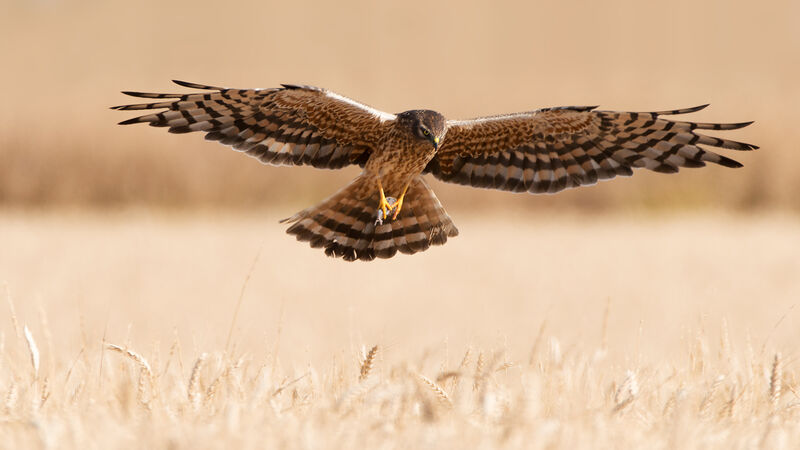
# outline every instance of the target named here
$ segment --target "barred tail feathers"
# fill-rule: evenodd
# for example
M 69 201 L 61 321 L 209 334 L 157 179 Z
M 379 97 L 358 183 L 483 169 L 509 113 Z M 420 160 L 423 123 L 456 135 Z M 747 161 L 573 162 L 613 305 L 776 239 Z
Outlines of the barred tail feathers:
M 347 186 L 318 205 L 300 212 L 281 222 L 293 222 L 286 232 L 296 236 L 297 240 L 309 242 L 312 248 L 323 248 L 327 256 L 340 257 L 348 261 L 358 260 L 369 261 L 377 258 L 390 258 L 398 252 L 409 254 L 424 251 L 432 245 L 443 245 L 449 237 L 457 237 L 458 231 L 431 189 L 420 176 L 409 185 L 401 211 L 396 219 L 383 221 L 380 225 L 376 224 L 379 199 L 376 181 L 372 177 L 362 174 Z

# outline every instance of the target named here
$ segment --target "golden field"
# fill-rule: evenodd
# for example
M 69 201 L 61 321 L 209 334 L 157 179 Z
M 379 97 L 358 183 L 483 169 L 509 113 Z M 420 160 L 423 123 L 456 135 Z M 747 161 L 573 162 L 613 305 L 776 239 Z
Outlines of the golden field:
M 793 448 L 800 438 L 797 358 L 800 222 L 795 216 L 772 215 L 758 219 L 726 215 L 585 217 L 499 216 L 496 220 L 454 214 L 462 235 L 422 254 L 369 263 L 340 262 L 295 242 L 275 220 L 280 216 L 248 216 L 205 213 L 169 215 L 140 212 L 119 213 L 8 213 L 0 222 L 0 269 L 9 291 L 0 325 L 0 448 L 655 448 Z M 25 326 L 38 350 L 38 376 L 33 367 Z M 377 350 L 362 380 L 363 357 L 377 344 Z
M 796 301 L 800 298 L 800 135 L 795 110 L 800 100 L 800 1 L 555 2 L 405 1 L 270 2 L 42 0 L 0 0 L 0 306 L 0 449 L 23 448 L 788 448 L 800 448 L 800 382 Z M 561 105 L 599 104 L 604 109 L 650 111 L 712 103 L 712 107 L 681 119 L 711 122 L 757 121 L 752 126 L 718 135 L 761 146 L 756 152 L 720 151 L 744 164 L 740 170 L 710 167 L 669 175 L 645 173 L 555 195 L 525 196 L 430 183 L 462 233 L 442 247 L 371 263 L 344 263 L 293 241 L 277 221 L 330 195 L 358 172 L 266 167 L 197 135 L 177 136 L 143 126 L 116 126 L 131 115 L 107 109 L 130 100 L 118 91 L 187 92 L 169 82 L 170 78 L 242 88 L 304 83 L 321 86 L 390 112 L 429 107 L 456 119 Z

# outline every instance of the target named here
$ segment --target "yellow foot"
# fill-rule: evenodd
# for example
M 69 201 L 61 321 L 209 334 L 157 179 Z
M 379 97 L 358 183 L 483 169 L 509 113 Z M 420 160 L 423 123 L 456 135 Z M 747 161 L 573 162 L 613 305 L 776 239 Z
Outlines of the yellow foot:
M 390 214 L 392 214 L 391 219 L 392 220 L 396 219 L 402 207 L 405 194 L 408 188 L 407 185 L 402 194 L 399 199 L 399 200 L 392 197 L 386 197 L 382 186 L 379 179 L 378 183 L 380 195 L 380 201 L 378 209 L 377 218 L 374 225 L 382 225 L 384 219 L 388 219 Z
M 405 191 L 404 193 L 397 202 L 393 205 L 394 207 L 394 213 L 392 217 L 392 220 L 396 219 L 402 207 Z
M 382 225 L 384 219 L 388 219 L 390 214 L 394 214 L 392 218 L 393 219 L 395 218 L 397 213 L 395 209 L 398 204 L 396 199 L 392 197 L 383 197 L 383 195 L 377 212 L 377 218 L 374 225 Z

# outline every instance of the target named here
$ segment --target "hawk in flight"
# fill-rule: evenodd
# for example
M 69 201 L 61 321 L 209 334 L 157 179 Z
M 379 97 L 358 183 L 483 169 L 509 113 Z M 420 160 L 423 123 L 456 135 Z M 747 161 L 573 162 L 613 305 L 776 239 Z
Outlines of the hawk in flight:
M 184 94 L 122 92 L 130 96 L 151 99 L 155 102 L 112 107 L 119 110 L 146 110 L 149 114 L 123 121 L 119 124 L 147 123 L 174 133 L 203 132 L 207 140 L 217 140 L 270 165 L 309 165 L 330 170 L 358 164 L 363 170 L 355 180 L 318 205 L 301 211 L 283 221 L 292 223 L 286 232 L 314 247 L 323 247 L 326 254 L 350 261 L 393 257 L 398 251 L 410 254 L 444 243 L 459 232 L 422 175 L 428 173 L 442 181 L 515 192 L 552 193 L 619 176 L 630 176 L 637 167 L 665 173 L 677 173 L 680 167 L 703 167 L 707 161 L 735 169 L 742 164 L 705 148 L 714 147 L 736 150 L 754 150 L 754 145 L 698 134 L 699 130 L 734 130 L 753 123 L 716 124 L 669 120 L 663 117 L 694 112 L 709 106 L 645 113 L 606 111 L 588 107 L 562 107 L 467 120 L 450 120 L 432 110 L 412 110 L 396 114 L 386 113 L 330 91 L 310 86 L 289 85 L 268 89 L 232 89 L 175 81 L 179 85 L 207 92 Z

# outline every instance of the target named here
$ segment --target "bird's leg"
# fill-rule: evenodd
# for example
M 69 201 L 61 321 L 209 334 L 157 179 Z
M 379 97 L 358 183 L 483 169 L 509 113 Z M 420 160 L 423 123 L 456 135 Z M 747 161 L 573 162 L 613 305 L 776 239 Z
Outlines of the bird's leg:
M 388 217 L 389 212 L 391 212 L 393 205 L 388 202 L 384 192 L 380 178 L 378 178 L 378 184 L 380 195 L 380 199 L 379 208 L 382 212 L 382 218 Z
M 405 186 L 405 187 L 401 195 L 395 204 L 393 205 L 395 209 L 394 213 L 392 217 L 392 220 L 396 219 L 402 207 L 404 198 L 405 195 L 409 186 L 410 182 Z

